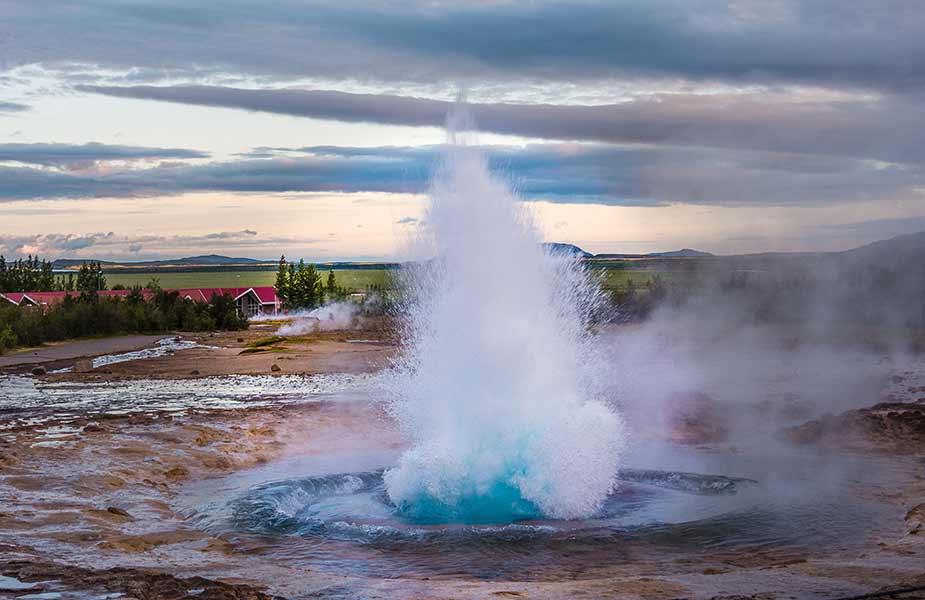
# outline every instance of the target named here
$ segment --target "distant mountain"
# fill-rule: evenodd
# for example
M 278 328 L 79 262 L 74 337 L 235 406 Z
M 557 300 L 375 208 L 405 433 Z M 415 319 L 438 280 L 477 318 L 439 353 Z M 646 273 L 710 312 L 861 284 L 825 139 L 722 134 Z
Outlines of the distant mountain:
M 684 249 L 673 251 L 646 254 L 647 257 L 659 257 L 682 258 L 697 258 L 710 257 L 715 256 L 710 253 L 687 248 Z
M 211 254 L 173 259 L 135 262 L 121 261 L 99 261 L 103 266 L 112 267 L 137 268 L 175 266 L 211 266 L 234 265 L 254 265 L 271 263 L 273 261 L 265 261 L 249 258 L 237 258 Z M 53 262 L 53 269 L 66 269 L 79 267 L 93 259 L 58 259 Z
M 643 254 L 609 253 L 594 255 L 594 258 L 603 259 L 635 259 L 658 258 L 703 258 L 714 257 L 711 253 L 686 248 L 681 250 L 662 252 L 658 252 Z
M 593 258 L 602 259 L 634 259 L 657 258 L 700 258 L 713 257 L 713 254 L 686 248 L 680 250 L 642 254 L 614 253 L 596 254 L 592 254 L 573 244 L 549 242 L 541 244 L 548 253 L 558 253 L 579 255 L 583 258 L 589 259 Z
M 866 264 L 877 264 L 883 266 L 894 265 L 900 267 L 919 267 L 925 263 L 925 232 L 903 235 L 884 240 L 877 241 L 851 250 L 835 253 L 835 255 L 855 263 Z
M 578 255 L 584 258 L 592 258 L 594 255 L 585 251 L 576 245 L 564 243 L 543 243 L 542 245 L 545 251 L 551 254 L 559 254 Z

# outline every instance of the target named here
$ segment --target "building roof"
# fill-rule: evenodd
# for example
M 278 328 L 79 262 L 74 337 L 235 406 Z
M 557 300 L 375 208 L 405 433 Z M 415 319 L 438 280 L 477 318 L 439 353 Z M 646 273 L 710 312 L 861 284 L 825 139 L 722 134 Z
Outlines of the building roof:
M 279 300 L 275 289 L 272 285 L 246 288 L 185 288 L 176 290 L 182 298 L 188 298 L 197 302 L 208 302 L 215 295 L 229 294 L 236 300 L 245 295 L 252 294 L 261 305 L 277 305 Z M 64 300 L 65 296 L 79 297 L 81 292 L 71 291 L 53 291 L 51 292 L 12 292 L 0 293 L 0 297 L 16 305 L 27 304 L 46 305 L 55 304 Z M 124 297 L 130 295 L 132 290 L 103 290 L 99 292 L 100 297 Z M 146 289 L 141 292 L 146 299 L 150 298 L 151 294 L 150 290 Z
M 35 304 L 35 303 L 26 293 L 18 292 L 9 292 L 7 293 L 0 293 L 0 297 L 1 297 L 16 305 L 20 305 L 24 301 L 28 304 L 30 303 Z
M 200 295 L 203 301 L 210 300 L 213 295 L 229 294 L 236 300 L 249 293 L 253 294 L 261 304 L 275 304 L 279 302 L 275 287 L 271 286 L 257 286 L 259 287 L 211 288 L 188 288 L 179 290 L 182 297 L 190 296 L 193 300 L 198 300 L 197 293 Z

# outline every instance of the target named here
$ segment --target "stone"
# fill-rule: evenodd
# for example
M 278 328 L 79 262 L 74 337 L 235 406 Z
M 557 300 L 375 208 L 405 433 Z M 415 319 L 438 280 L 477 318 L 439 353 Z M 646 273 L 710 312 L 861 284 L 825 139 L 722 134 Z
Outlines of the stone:
M 120 516 L 131 518 L 131 516 L 128 512 L 123 509 L 111 506 L 106 509 L 109 513 Z
M 200 371 L 196 369 L 195 369 L 191 371 L 190 370 L 190 375 L 195 375 L 193 376 L 200 375 Z
M 46 374 L 46 370 L 44 367 L 40 366 L 35 366 L 31 371 L 32 375 L 37 376 L 41 376 Z
M 281 369 L 279 365 L 274 363 L 273 365 L 272 363 L 271 370 L 273 372 L 277 372 L 281 371 Z
M 92 360 L 88 359 L 80 359 L 75 361 L 73 369 L 75 373 L 85 373 L 89 372 L 93 370 L 93 365 Z

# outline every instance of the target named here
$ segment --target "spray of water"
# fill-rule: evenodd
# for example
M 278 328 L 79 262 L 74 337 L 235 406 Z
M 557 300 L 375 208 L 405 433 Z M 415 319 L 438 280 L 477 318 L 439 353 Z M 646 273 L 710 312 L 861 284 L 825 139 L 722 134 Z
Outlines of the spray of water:
M 432 258 L 406 276 L 410 298 L 404 335 L 408 342 L 391 383 L 391 411 L 412 444 L 395 467 L 384 474 L 388 495 L 402 513 L 418 522 L 502 522 L 535 517 L 584 518 L 596 513 L 613 487 L 623 441 L 622 420 L 601 398 L 606 370 L 601 353 L 587 323 L 601 293 L 573 257 L 545 253 L 529 213 L 506 183 L 492 175 L 480 150 L 461 141 L 452 129 L 443 167 L 434 179 L 421 252 Z

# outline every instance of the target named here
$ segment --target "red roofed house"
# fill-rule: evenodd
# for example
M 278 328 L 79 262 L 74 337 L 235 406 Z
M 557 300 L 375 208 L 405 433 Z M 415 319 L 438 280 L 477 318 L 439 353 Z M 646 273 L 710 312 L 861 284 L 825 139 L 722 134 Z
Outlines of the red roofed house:
M 240 315 L 249 317 L 259 314 L 278 314 L 281 306 L 281 302 L 276 293 L 275 286 L 260 286 L 247 288 L 188 288 L 178 290 L 181 297 L 197 301 L 210 302 L 213 295 L 230 294 L 234 300 Z
M 239 314 L 248 317 L 260 314 L 278 314 L 281 304 L 274 287 L 270 286 L 244 288 L 189 288 L 177 290 L 182 298 L 187 298 L 197 302 L 211 302 L 213 295 L 229 294 L 234 300 Z M 55 291 L 55 292 L 15 292 L 0 293 L 0 300 L 5 300 L 19 306 L 49 306 L 63 301 L 66 296 L 79 297 L 80 292 Z M 130 294 L 131 290 L 104 290 L 99 292 L 100 297 L 124 297 Z M 150 298 L 151 294 L 148 290 L 144 290 L 143 294 L 146 300 Z
M 46 306 L 55 304 L 61 302 L 66 296 L 70 296 L 76 299 L 80 296 L 80 292 L 72 291 L 68 292 L 62 291 L 40 291 L 38 292 L 10 292 L 0 293 L 0 299 L 4 299 L 18 306 Z M 100 297 L 123 297 L 132 293 L 128 290 L 104 290 L 99 292 Z

